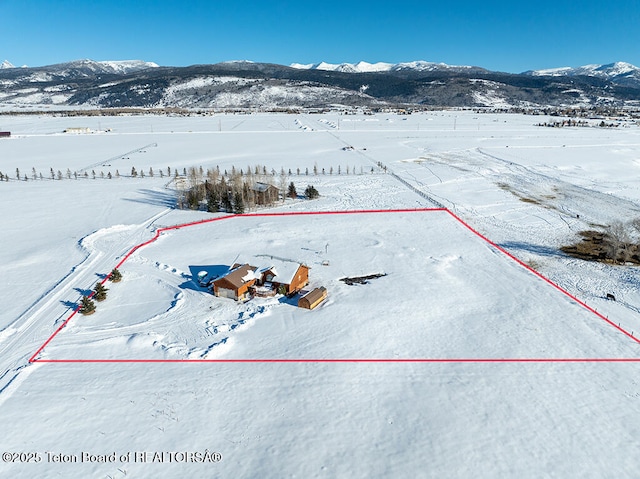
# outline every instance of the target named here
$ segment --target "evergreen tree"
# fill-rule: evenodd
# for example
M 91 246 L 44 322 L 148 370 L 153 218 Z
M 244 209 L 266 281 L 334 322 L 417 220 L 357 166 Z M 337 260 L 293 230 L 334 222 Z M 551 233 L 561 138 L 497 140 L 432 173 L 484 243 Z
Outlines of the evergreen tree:
M 190 189 L 186 193 L 186 200 L 188 208 L 194 210 L 199 210 L 200 199 L 199 188 L 195 187 Z
M 293 199 L 296 199 L 297 197 L 297 192 L 295 186 L 293 182 L 292 182 L 289 184 L 287 196 Z
M 135 168 L 136 167 L 132 167 L 131 174 L 132 177 L 137 177 L 137 172 Z
M 207 212 L 216 212 L 220 211 L 220 195 L 215 186 L 212 186 L 207 189 L 206 200 L 207 198 Z
M 79 312 L 84 315 L 89 315 L 95 312 L 96 306 L 95 308 L 95 303 L 87 296 L 83 296 L 81 302 L 80 309 L 79 307 Z
M 104 287 L 102 283 L 98 282 L 97 282 L 95 287 L 94 290 L 94 295 L 93 297 L 99 302 L 104 301 L 106 298 L 108 289 Z
M 240 191 L 236 191 L 233 197 L 233 212 L 236 214 L 240 214 L 244 213 L 244 202 L 242 197 L 242 193 Z
M 318 197 L 319 197 L 319 192 L 312 185 L 308 185 L 304 193 L 306 198 L 309 199 L 314 199 Z
M 114 268 L 111 272 L 109 276 L 109 280 L 112 282 L 116 283 L 121 281 L 122 277 L 122 275 L 120 271 L 116 268 Z
M 227 212 L 232 212 L 233 210 L 231 201 L 229 197 L 229 192 L 227 184 L 224 177 L 221 177 L 219 186 L 220 196 L 220 200 L 222 208 Z

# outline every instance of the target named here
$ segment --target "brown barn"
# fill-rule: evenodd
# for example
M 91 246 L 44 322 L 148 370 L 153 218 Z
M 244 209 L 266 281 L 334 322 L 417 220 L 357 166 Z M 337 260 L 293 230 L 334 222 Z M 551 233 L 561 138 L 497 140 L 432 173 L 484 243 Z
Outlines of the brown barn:
M 298 303 L 298 307 L 312 310 L 325 300 L 327 296 L 327 291 L 325 287 L 320 287 L 313 290 L 305 295 L 299 299 Z
M 254 194 L 255 200 L 255 204 L 260 205 L 268 205 L 278 201 L 279 197 L 280 190 L 276 187 L 270 184 L 258 182 L 252 187 Z
M 229 273 L 217 279 L 213 283 L 213 289 L 216 296 L 234 299 L 237 301 L 247 299 L 249 288 L 255 284 L 257 280 L 255 272 L 257 268 L 248 264 L 242 265 L 235 265 Z

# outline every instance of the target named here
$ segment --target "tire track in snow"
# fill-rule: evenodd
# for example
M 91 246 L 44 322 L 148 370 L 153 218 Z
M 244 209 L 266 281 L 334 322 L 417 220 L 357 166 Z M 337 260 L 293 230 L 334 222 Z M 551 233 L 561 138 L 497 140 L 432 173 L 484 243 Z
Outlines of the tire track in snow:
M 8 388 L 10 383 L 18 380 L 17 376 L 31 370 L 28 366 L 33 365 L 31 361 L 34 349 L 51 339 L 51 318 L 54 318 L 53 326 L 72 310 L 69 305 L 60 312 L 61 303 L 73 288 L 78 285 L 87 284 L 86 289 L 91 290 L 96 282 L 96 274 L 101 271 L 111 272 L 114 258 L 120 256 L 129 249 L 132 241 L 136 236 L 140 237 L 159 219 L 172 210 L 168 209 L 154 215 L 141 224 L 134 227 L 130 233 L 105 251 L 88 251 L 87 256 L 67 274 L 22 313 L 3 331 L 12 331 L 0 338 L 0 396 L 0 400 L 16 388 Z M 98 230 L 79 241 L 81 247 L 84 240 L 103 230 Z M 64 327 L 67 321 L 58 327 L 58 331 Z

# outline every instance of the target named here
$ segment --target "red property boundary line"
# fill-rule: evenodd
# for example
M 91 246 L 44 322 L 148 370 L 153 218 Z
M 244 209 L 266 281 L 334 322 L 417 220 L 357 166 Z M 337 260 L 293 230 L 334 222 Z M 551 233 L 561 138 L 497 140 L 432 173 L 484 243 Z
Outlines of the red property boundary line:
M 80 304 L 29 359 L 30 364 L 36 362 L 45 363 L 183 363 L 187 362 L 196 363 L 603 363 L 631 363 L 640 362 L 640 358 L 448 358 L 410 358 L 402 359 L 394 358 L 308 359 L 41 359 L 37 358 L 50 343 L 79 311 Z M 415 209 L 323 211 L 255 213 L 234 214 L 166 227 L 158 228 L 152 238 L 131 248 L 114 268 L 119 268 L 138 250 L 156 241 L 164 232 L 240 217 L 270 217 L 303 216 L 391 213 L 439 212 L 446 212 L 468 230 L 495 249 L 514 261 L 545 282 L 640 345 L 640 340 L 576 297 L 474 229 L 457 215 L 447 208 L 417 208 Z M 109 279 L 110 273 L 101 281 L 102 285 Z M 94 291 L 88 297 L 93 297 Z

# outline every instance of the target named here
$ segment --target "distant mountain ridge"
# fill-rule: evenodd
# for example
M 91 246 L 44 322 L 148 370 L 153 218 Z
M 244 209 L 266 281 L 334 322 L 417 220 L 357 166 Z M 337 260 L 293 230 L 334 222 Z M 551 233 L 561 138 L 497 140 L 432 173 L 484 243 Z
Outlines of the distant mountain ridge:
M 85 59 L 39 67 L 32 68 L 51 71 L 66 70 L 84 70 L 96 73 L 106 73 L 125 74 L 149 68 L 155 68 L 160 66 L 153 62 L 147 62 L 139 60 L 109 61 L 97 61 Z M 0 65 L 0 69 L 7 69 L 18 68 L 5 59 Z M 25 66 L 21 68 L 29 68 Z
M 467 66 L 453 66 L 443 63 L 438 63 L 423 61 L 404 62 L 395 64 L 382 62 L 372 63 L 361 61 L 357 63 L 350 63 L 332 64 L 324 62 L 313 64 L 304 64 L 294 63 L 290 65 L 292 68 L 305 69 L 310 69 L 351 73 L 391 72 L 396 71 L 410 70 L 419 72 L 432 71 L 468 71 L 473 70 L 488 71 L 479 67 Z
M 616 62 L 614 63 L 601 65 L 595 64 L 575 68 L 567 67 L 529 71 L 523 73 L 534 76 L 563 76 L 567 77 L 576 76 L 588 76 L 606 79 L 618 84 L 636 84 L 640 85 L 640 68 L 625 62 Z
M 238 109 L 284 109 L 422 107 L 488 107 L 504 109 L 523 108 L 629 106 L 640 109 L 640 69 L 630 64 L 621 62 L 603 65 L 530 71 L 519 74 L 496 72 L 473 66 L 458 66 L 422 61 L 398 63 L 368 62 L 334 64 L 327 63 L 282 65 L 247 61 L 233 61 L 207 65 L 194 65 L 186 67 L 166 67 L 140 60 L 108 61 L 78 60 L 41 67 L 14 67 L 6 60 L 0 70 L 0 106 L 3 110 L 48 106 L 95 108 L 137 107 L 144 108 Z

